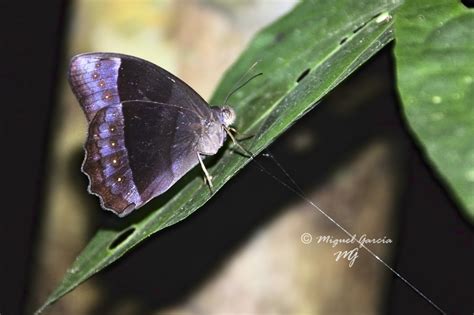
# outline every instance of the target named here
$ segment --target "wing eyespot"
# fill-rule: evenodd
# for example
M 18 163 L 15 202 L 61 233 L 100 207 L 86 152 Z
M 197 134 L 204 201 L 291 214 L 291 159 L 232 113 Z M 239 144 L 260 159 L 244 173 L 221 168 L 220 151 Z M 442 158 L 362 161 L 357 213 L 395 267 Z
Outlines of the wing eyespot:
M 104 100 L 109 101 L 113 100 L 112 99 L 112 92 L 110 91 L 106 91 L 103 96 L 104 98 Z

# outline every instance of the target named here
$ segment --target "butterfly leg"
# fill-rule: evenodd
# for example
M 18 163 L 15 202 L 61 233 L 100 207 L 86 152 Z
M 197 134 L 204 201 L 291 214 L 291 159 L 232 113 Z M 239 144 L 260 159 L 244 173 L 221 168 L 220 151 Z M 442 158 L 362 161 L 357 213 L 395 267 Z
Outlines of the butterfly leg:
M 256 135 L 252 134 L 242 134 L 238 132 L 235 128 L 231 127 L 227 127 L 229 131 L 235 133 L 237 135 L 239 135 L 239 137 L 238 141 L 241 141 L 249 139 L 254 137 Z
M 254 159 L 252 158 L 256 158 L 255 157 L 251 152 L 240 145 L 239 143 L 232 134 L 230 129 L 226 127 L 224 127 L 225 130 L 228 135 L 231 139 L 235 146 L 236 146 L 245 153 L 248 157 Z
M 205 180 L 209 185 L 211 189 L 213 188 L 212 181 L 212 177 L 208 172 L 203 162 L 199 152 L 197 152 L 197 156 L 201 167 L 205 175 Z

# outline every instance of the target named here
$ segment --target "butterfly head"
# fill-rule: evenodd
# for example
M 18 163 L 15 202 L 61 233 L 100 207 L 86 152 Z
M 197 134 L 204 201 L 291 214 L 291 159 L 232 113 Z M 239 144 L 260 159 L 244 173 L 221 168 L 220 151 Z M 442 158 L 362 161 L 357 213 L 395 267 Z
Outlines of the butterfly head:
M 235 112 L 231 107 L 227 106 L 222 106 L 224 107 L 220 107 L 221 118 L 221 122 L 225 127 L 229 127 L 231 125 L 235 122 L 236 116 Z

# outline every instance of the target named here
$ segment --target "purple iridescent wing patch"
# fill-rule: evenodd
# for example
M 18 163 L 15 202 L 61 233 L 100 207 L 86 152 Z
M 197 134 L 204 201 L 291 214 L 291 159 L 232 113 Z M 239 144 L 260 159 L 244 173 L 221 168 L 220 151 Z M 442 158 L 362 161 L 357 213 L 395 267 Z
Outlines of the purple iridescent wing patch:
M 222 146 L 226 136 L 224 128 L 228 125 L 223 109 L 209 106 L 195 91 L 178 78 L 165 70 L 147 61 L 132 56 L 110 53 L 88 53 L 73 57 L 69 70 L 69 81 L 73 91 L 84 111 L 89 124 L 89 129 L 85 147 L 86 154 L 82 168 L 90 181 L 89 192 L 98 196 L 102 207 L 115 213 L 120 216 L 124 216 L 167 190 L 179 179 L 199 162 L 198 155 L 213 155 Z

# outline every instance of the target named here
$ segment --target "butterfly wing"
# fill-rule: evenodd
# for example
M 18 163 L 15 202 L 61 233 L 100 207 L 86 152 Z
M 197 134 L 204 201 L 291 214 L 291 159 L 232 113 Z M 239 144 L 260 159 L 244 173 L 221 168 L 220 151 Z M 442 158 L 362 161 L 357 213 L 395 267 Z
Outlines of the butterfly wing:
M 69 69 L 69 81 L 73 91 L 85 112 L 89 123 L 97 112 L 104 107 L 117 105 L 124 101 L 144 101 L 178 105 L 204 117 L 211 117 L 209 106 L 192 88 L 175 76 L 160 67 L 140 58 L 116 53 L 87 53 L 73 57 Z
M 89 191 L 99 196 L 102 207 L 123 216 L 146 203 L 150 199 L 164 192 L 188 171 L 198 163 L 197 152 L 202 119 L 212 119 L 212 113 L 206 102 L 194 91 L 182 81 L 163 69 L 144 60 L 126 55 L 103 53 L 77 55 L 71 62 L 69 80 L 75 94 L 84 110 L 89 123 L 89 134 L 85 145 L 86 155 L 82 170 L 88 175 L 90 182 Z
M 86 150 L 86 156 L 83 166 L 83 171 L 89 176 L 90 182 L 89 191 L 100 197 L 102 207 L 122 216 L 141 206 L 154 197 L 166 191 L 180 178 L 198 163 L 197 152 L 199 125 L 199 117 L 192 113 L 181 108 L 162 104 L 134 101 L 128 101 L 115 106 L 106 107 L 98 111 L 90 124 L 88 138 L 85 146 Z

